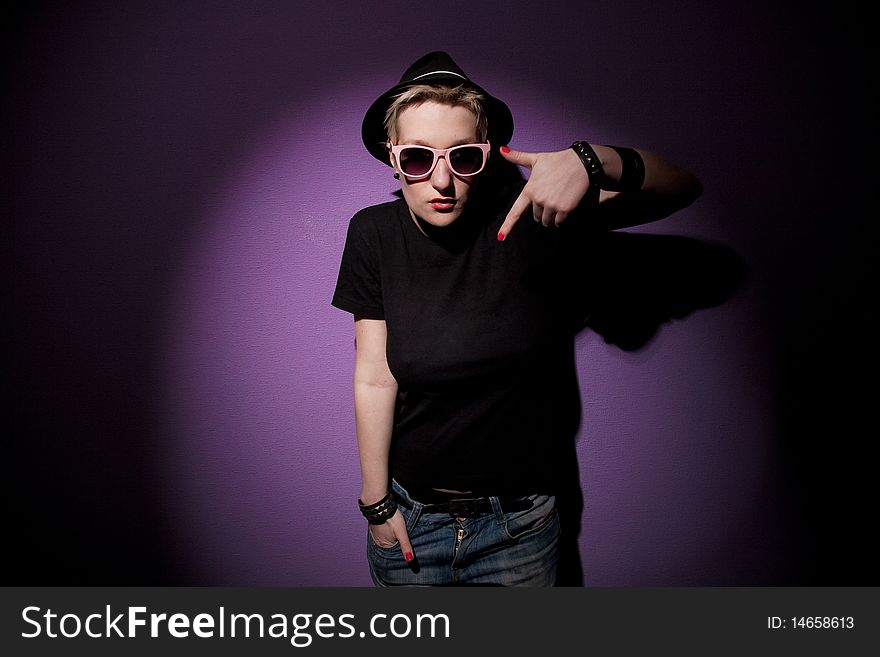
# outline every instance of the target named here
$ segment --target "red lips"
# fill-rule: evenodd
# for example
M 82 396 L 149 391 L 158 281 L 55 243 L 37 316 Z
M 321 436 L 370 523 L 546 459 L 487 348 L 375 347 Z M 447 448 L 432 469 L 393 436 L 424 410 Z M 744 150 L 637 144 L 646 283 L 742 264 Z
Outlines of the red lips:
M 445 197 L 438 197 L 430 201 L 430 205 L 435 211 L 444 212 L 448 212 L 454 210 L 457 201 L 453 198 Z

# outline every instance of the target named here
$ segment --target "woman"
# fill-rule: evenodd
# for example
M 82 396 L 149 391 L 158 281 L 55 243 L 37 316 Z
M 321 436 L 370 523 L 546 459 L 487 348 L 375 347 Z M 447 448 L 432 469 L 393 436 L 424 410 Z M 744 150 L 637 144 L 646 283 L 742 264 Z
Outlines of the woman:
M 427 53 L 406 70 L 400 82 L 373 102 L 363 121 L 362 138 L 370 154 L 393 169 L 401 184 L 402 199 L 361 209 L 351 220 L 332 304 L 354 315 L 356 343 L 354 400 L 362 479 L 359 506 L 368 523 L 367 553 L 375 585 L 554 585 L 559 554 L 560 523 L 556 507 L 560 469 L 566 467 L 567 447 L 577 430 L 571 392 L 577 388 L 571 372 L 573 338 L 588 311 L 590 283 L 584 265 L 602 230 L 655 220 L 690 204 L 702 191 L 693 175 L 649 152 L 577 142 L 559 153 L 522 153 L 508 149 L 514 123 L 507 105 L 468 78 L 447 53 Z M 531 169 L 525 182 L 517 165 Z

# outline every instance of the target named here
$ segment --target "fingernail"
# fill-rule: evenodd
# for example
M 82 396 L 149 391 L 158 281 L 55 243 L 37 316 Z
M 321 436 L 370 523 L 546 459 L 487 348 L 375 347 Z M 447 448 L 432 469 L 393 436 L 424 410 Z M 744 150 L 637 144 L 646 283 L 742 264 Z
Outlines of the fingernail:
M 504 241 L 505 237 L 505 236 L 503 232 L 499 232 L 497 236 L 498 241 Z
M 507 146 L 501 146 L 500 149 L 500 151 L 506 154 L 510 152 L 510 148 Z
M 414 556 L 413 556 L 412 552 L 405 552 L 404 557 L 406 562 L 410 562 L 413 560 Z

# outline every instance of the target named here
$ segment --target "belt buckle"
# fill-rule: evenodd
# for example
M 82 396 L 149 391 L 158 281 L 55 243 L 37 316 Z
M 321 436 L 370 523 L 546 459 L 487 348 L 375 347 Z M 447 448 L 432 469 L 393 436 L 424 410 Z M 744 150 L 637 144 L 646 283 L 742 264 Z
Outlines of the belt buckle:
M 479 499 L 473 498 L 461 498 L 459 499 L 453 499 L 448 502 L 448 510 L 450 515 L 454 517 L 476 517 L 480 515 L 479 504 Z

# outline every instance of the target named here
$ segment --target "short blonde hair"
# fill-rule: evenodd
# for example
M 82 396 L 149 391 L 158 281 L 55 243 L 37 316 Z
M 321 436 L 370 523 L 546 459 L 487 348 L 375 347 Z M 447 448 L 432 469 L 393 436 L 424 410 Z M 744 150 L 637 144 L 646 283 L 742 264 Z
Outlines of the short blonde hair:
M 420 105 L 430 101 L 452 106 L 461 106 L 473 112 L 476 118 L 477 137 L 481 141 L 485 141 L 488 133 L 488 122 L 483 106 L 484 96 L 479 92 L 469 87 L 463 86 L 437 86 L 425 84 L 411 86 L 395 98 L 386 111 L 384 121 L 385 130 L 391 143 L 395 143 L 397 138 L 397 119 L 401 111 L 407 107 Z

